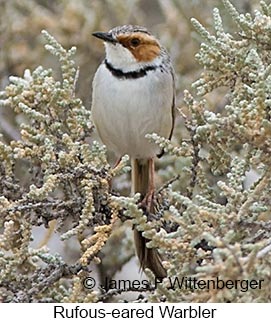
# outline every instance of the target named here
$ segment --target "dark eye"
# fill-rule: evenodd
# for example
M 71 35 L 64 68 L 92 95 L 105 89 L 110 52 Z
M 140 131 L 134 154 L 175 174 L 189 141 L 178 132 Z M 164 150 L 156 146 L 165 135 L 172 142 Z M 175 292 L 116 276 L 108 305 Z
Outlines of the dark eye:
M 130 44 L 134 47 L 138 46 L 140 44 L 140 40 L 137 38 L 133 38 L 130 40 Z

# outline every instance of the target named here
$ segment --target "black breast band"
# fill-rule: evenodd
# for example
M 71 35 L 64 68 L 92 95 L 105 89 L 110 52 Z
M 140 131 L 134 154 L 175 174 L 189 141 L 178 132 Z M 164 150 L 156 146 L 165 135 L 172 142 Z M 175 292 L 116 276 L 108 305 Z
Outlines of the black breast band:
M 112 74 L 114 76 L 121 79 L 135 79 L 140 78 L 146 76 L 148 71 L 156 70 L 157 66 L 147 66 L 144 68 L 139 69 L 139 70 L 127 72 L 124 72 L 120 69 L 118 69 L 114 68 L 105 58 L 105 60 L 104 62 L 106 67 Z

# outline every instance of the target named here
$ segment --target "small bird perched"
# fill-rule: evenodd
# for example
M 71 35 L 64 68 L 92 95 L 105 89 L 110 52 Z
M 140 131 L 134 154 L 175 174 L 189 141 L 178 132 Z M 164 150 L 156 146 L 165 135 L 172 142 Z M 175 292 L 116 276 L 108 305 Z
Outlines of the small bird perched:
M 109 149 L 114 151 L 119 158 L 125 154 L 130 155 L 132 167 L 132 193 L 140 192 L 144 201 L 150 209 L 154 191 L 154 157 L 161 154 L 159 147 L 145 138 L 146 134 L 154 133 L 170 139 L 172 135 L 174 124 L 174 110 L 175 98 L 174 71 L 167 51 L 162 47 L 157 39 L 145 28 L 140 26 L 124 25 L 112 29 L 108 32 L 96 32 L 92 35 L 103 40 L 105 45 L 106 57 L 97 70 L 93 81 L 92 114 L 95 126 L 102 141 Z M 148 240 L 144 238 L 140 232 L 134 230 L 136 251 L 143 269 L 150 268 L 156 277 L 166 277 L 166 272 L 162 264 L 160 255 L 156 249 L 150 249 L 145 246 Z

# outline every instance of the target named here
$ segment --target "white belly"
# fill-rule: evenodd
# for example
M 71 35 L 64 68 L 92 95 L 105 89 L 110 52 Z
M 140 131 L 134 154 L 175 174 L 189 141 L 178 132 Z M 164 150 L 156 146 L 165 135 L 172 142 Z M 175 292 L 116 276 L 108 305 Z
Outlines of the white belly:
M 149 142 L 145 137 L 146 134 L 156 133 L 161 136 L 168 137 L 170 133 L 172 125 L 172 102 L 174 93 L 172 76 L 168 73 L 158 71 L 149 71 L 146 76 L 136 79 L 119 79 L 113 76 L 102 63 L 95 75 L 93 83 L 92 114 L 95 125 L 103 143 L 111 150 L 112 150 L 119 156 L 127 154 L 134 158 L 147 158 L 154 157 L 160 150 L 157 145 Z

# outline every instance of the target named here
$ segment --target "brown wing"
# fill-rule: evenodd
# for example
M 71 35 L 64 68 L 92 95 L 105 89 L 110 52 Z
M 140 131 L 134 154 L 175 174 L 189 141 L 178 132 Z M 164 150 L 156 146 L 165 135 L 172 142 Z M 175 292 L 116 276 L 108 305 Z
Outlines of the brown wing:
M 174 91 L 173 96 L 171 109 L 172 121 L 172 125 L 170 133 L 168 139 L 171 140 L 173 133 L 175 121 L 175 80 L 173 71 L 171 71 L 171 73 L 173 81 L 173 85 Z M 157 155 L 158 159 L 159 158 L 163 156 L 164 152 L 164 150 L 163 150 L 158 154 Z

